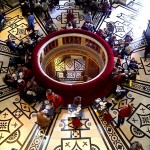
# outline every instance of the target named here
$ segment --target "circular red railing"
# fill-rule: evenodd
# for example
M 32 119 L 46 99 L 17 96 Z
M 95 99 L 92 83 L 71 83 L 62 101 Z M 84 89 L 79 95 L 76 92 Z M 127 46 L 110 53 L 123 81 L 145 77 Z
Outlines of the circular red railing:
M 67 30 L 62 30 L 55 32 L 52 33 L 48 35 L 39 42 L 35 48 L 33 52 L 32 62 L 33 70 L 34 75 L 36 80 L 39 85 L 44 87 L 46 89 L 51 88 L 54 92 L 59 94 L 64 98 L 65 104 L 72 103 L 74 97 L 77 96 L 81 96 L 82 98 L 82 105 L 84 106 L 88 105 L 96 98 L 103 96 L 108 96 L 110 93 L 114 85 L 110 78 L 110 75 L 114 67 L 114 58 L 113 53 L 107 42 L 97 35 L 93 33 L 79 29 L 71 29 Z M 47 75 L 45 73 L 42 68 L 40 62 L 40 58 L 41 50 L 42 48 L 44 52 L 44 47 L 43 45 L 49 44 L 49 40 L 58 36 L 70 34 L 71 33 L 75 33 L 91 37 L 92 38 L 100 43 L 104 49 L 107 58 L 105 59 L 107 60 L 103 71 L 95 78 L 87 82 L 80 84 L 67 84 L 59 82 L 51 78 Z

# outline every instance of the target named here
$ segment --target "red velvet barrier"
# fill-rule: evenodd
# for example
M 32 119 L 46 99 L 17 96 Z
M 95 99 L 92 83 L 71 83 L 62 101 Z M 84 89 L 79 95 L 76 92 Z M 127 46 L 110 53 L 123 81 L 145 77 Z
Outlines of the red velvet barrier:
M 57 93 L 63 97 L 65 102 L 65 105 L 73 102 L 73 98 L 76 96 L 81 96 L 82 98 L 82 105 L 85 106 L 89 105 L 91 102 L 92 101 L 97 98 L 102 96 L 106 96 L 107 97 L 110 93 L 111 92 L 114 85 L 113 81 L 111 81 L 110 76 L 111 73 L 114 67 L 114 58 L 113 53 L 107 42 L 97 35 L 87 31 L 79 29 L 71 29 L 67 30 L 61 30 L 50 34 L 44 38 L 38 43 L 33 52 L 32 64 L 33 68 L 34 75 L 38 84 L 42 86 L 46 89 L 50 88 L 56 93 Z M 59 35 L 65 34 L 67 33 L 78 33 L 89 36 L 100 42 L 102 44 L 106 51 L 108 56 L 108 62 L 107 66 L 102 74 L 94 80 L 81 84 L 74 84 L 72 85 L 59 83 L 55 81 L 50 79 L 42 73 L 39 66 L 38 65 L 38 59 L 37 55 L 40 48 L 43 44 L 51 38 L 52 38 Z

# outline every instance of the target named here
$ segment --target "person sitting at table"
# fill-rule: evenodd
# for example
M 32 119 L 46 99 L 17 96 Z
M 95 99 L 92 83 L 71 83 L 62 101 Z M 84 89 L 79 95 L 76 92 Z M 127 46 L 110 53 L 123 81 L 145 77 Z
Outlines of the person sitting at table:
M 126 75 L 123 71 L 123 73 L 119 71 L 119 68 L 114 67 L 113 71 L 111 75 L 111 77 L 116 85 L 122 83 L 126 77 Z
M 35 123 L 42 127 L 46 127 L 50 124 L 51 118 L 49 117 L 47 117 L 46 112 L 47 114 L 47 110 L 43 110 L 41 111 L 36 114 L 37 120 Z
M 107 43 L 108 41 L 109 46 L 113 49 L 115 44 L 116 38 L 116 36 L 111 36 L 110 38 L 109 36 Z
M 125 44 L 126 43 L 129 43 L 130 44 L 133 40 L 130 35 L 127 34 L 124 39 Z
M 134 57 L 130 60 L 128 67 L 130 69 L 134 69 L 132 70 L 136 69 L 137 70 L 138 69 L 138 65 L 137 62 Z
M 38 100 L 36 100 L 38 92 L 37 94 L 36 90 L 35 92 L 36 86 L 38 86 L 36 82 L 35 82 L 33 78 L 27 82 L 26 86 L 23 91 L 20 92 L 20 97 L 28 103 L 31 103 L 36 101 Z
M 76 106 L 80 105 L 81 103 L 82 98 L 80 96 L 76 96 L 73 101 L 73 105 Z
M 113 100 L 117 100 L 117 101 L 121 99 L 127 94 L 128 90 L 127 90 L 123 88 L 119 85 L 117 85 L 115 92 L 114 90 L 115 97 L 111 99 Z
M 52 105 L 51 106 L 52 108 L 55 107 L 55 112 L 58 113 L 60 112 L 60 110 L 64 103 L 63 99 L 60 95 L 56 94 L 54 94 L 52 101 L 51 99 Z
M 10 74 L 7 73 L 3 79 L 3 82 L 10 87 L 15 88 L 17 87 L 17 82 L 14 77 Z
M 83 30 L 87 30 L 88 32 L 88 23 L 84 22 L 81 28 Z
M 98 29 L 96 32 L 96 34 L 104 39 L 106 38 L 106 36 L 103 30 L 102 29 Z
M 39 86 L 40 85 L 35 84 L 32 88 L 32 90 L 35 94 L 35 97 L 34 97 L 36 101 L 42 102 L 41 101 L 43 100 L 45 93 L 45 89 L 44 88 Z
M 121 51 L 120 53 L 122 60 L 126 54 L 127 57 L 128 56 L 132 55 L 131 54 L 131 48 L 129 44 L 130 43 L 125 43 L 124 47 Z
M 33 74 L 31 70 L 25 67 L 24 66 L 23 70 L 22 74 L 23 72 L 23 77 L 25 81 L 29 81 L 33 76 Z
M 51 89 L 47 89 L 46 92 L 46 99 L 50 101 L 53 100 L 55 94 Z
M 30 69 L 32 68 L 31 59 L 32 61 L 32 54 L 28 49 L 25 53 L 24 62 L 25 60 L 25 66 Z
M 14 41 L 10 38 L 9 37 L 6 43 L 6 44 L 9 48 L 10 50 L 11 51 L 15 53 L 17 53 L 17 44 L 14 42 L 16 41 Z
M 20 78 L 17 82 L 17 89 L 20 93 L 23 92 L 25 87 L 26 87 L 26 83 L 25 80 L 21 79 Z

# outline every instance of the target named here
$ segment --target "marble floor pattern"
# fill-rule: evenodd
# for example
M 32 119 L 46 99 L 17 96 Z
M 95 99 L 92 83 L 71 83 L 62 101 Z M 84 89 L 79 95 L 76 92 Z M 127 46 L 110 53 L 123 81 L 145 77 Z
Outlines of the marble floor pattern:
M 94 150 L 128 150 L 131 142 L 134 141 L 138 141 L 143 144 L 144 150 L 150 150 L 150 101 L 150 57 L 145 62 L 143 57 L 146 41 L 143 35 L 143 30 L 145 30 L 147 25 L 148 16 L 143 14 L 147 8 L 147 0 L 136 0 L 129 2 L 126 7 L 119 4 L 113 4 L 112 12 L 110 18 L 102 17 L 101 13 L 97 12 L 93 18 L 93 22 L 98 30 L 98 28 L 103 29 L 107 22 L 112 22 L 115 26 L 115 31 L 114 33 L 117 37 L 119 39 L 123 38 L 126 34 L 131 34 L 134 40 L 131 45 L 134 51 L 132 55 L 135 57 L 139 65 L 139 72 L 136 80 L 131 87 L 124 85 L 129 91 L 120 104 L 113 103 L 111 100 L 112 94 L 106 99 L 113 104 L 110 111 L 116 122 L 117 120 L 118 110 L 124 105 L 133 102 L 134 108 L 132 115 L 126 119 L 125 124 L 118 128 L 114 128 L 109 124 L 108 126 L 103 119 L 96 114 L 92 106 L 83 109 L 83 115 L 81 119 L 82 125 L 80 129 L 74 130 L 69 121 L 67 111 L 64 107 L 60 114 L 55 115 L 49 127 L 42 129 L 35 124 L 36 119 L 35 114 L 39 109 L 41 104 L 37 103 L 33 103 L 32 105 L 27 104 L 24 100 L 20 99 L 17 90 L 11 89 L 4 84 L 2 80 L 6 73 L 11 72 L 11 68 L 9 66 L 9 61 L 12 56 L 14 56 L 6 45 L 6 40 L 11 36 L 18 44 L 20 40 L 26 41 L 29 33 L 25 30 L 27 27 L 27 20 L 21 14 L 20 6 L 12 8 L 5 3 L 6 25 L 0 34 L 0 150 L 11 150 L 11 148 L 15 148 L 19 150 Z M 81 26 L 84 21 L 84 13 L 79 7 L 75 6 L 73 0 L 60 0 L 60 5 L 51 11 L 50 14 L 57 28 L 61 29 L 65 26 L 67 10 L 72 9 L 75 16 L 76 16 L 77 26 Z M 35 29 L 40 31 L 41 35 L 45 37 L 47 33 L 44 27 L 43 19 L 39 16 L 35 16 Z

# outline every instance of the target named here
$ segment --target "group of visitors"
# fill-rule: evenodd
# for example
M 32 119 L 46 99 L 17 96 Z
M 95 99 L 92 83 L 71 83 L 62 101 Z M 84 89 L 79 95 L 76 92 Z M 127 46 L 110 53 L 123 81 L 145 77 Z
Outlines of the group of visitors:
M 31 69 L 24 67 L 23 67 L 19 64 L 18 64 L 14 73 L 12 74 L 6 74 L 3 81 L 10 87 L 13 88 L 17 89 L 19 92 L 21 100 L 22 99 L 29 104 L 36 102 L 43 103 L 44 103 L 45 100 L 48 100 L 50 103 L 50 108 L 51 108 L 55 109 L 54 113 L 59 113 L 61 108 L 62 107 L 64 103 L 63 99 L 60 95 L 56 94 L 50 89 L 45 90 L 45 89 L 39 86 L 35 80 L 35 79 L 31 70 Z M 43 127 L 46 127 L 50 122 L 53 116 L 48 115 L 46 109 L 41 109 L 37 114 L 37 121 L 36 123 Z
M 125 63 L 124 64 L 125 65 L 127 65 L 125 69 L 123 66 L 123 64 L 122 65 L 119 57 L 118 58 L 113 71 L 112 74 L 112 78 L 116 84 L 120 84 L 125 83 L 129 84 L 131 80 L 132 80 L 136 81 L 136 77 L 138 72 L 138 66 L 137 62 L 134 57 L 128 62 L 128 61 L 127 59 Z
M 34 18 L 33 13 L 34 13 L 39 16 L 42 17 L 42 18 L 45 23 L 45 27 L 48 33 L 52 32 L 50 31 L 55 31 L 57 30 L 54 25 L 53 27 L 53 22 L 50 15 L 50 10 L 52 10 L 55 6 L 59 4 L 59 0 L 52 1 L 50 0 L 20 0 L 21 8 L 23 17 L 27 17 L 28 25 L 28 26 L 27 30 L 30 31 L 31 29 L 33 33 L 34 31 Z
M 3 80 L 5 83 L 7 85 L 12 88 L 14 88 L 18 90 L 21 99 L 22 99 L 29 104 L 36 102 L 43 103 L 44 103 L 45 100 L 48 100 L 50 102 L 50 106 L 49 110 L 51 108 L 55 109 L 54 113 L 59 113 L 61 108 L 62 107 L 64 103 L 63 98 L 59 95 L 54 93 L 51 89 L 47 89 L 47 90 L 42 87 L 39 86 L 35 80 L 31 69 L 25 67 L 20 64 L 19 63 L 16 67 L 16 70 L 11 74 L 7 73 L 4 78 Z M 46 127 L 50 122 L 53 116 L 51 116 L 48 114 L 46 109 L 41 109 L 37 114 L 37 121 L 36 123 L 43 127 Z
M 41 36 L 38 34 L 39 33 L 34 31 L 33 33 L 28 36 L 30 37 L 28 37 L 26 42 L 20 41 L 18 45 L 15 41 L 16 40 L 11 39 L 13 38 L 8 38 L 7 42 L 6 40 L 6 45 L 9 47 L 10 51 L 21 56 L 24 56 L 27 51 L 28 51 L 32 52 L 34 47 L 38 41 L 38 38 Z
M 31 59 L 32 51 L 36 43 L 36 40 L 33 42 L 31 36 L 26 44 L 21 41 L 18 45 L 10 38 L 8 39 L 7 44 L 11 51 L 22 55 L 22 51 L 25 58 L 25 66 L 20 65 L 22 64 L 17 64 L 15 72 L 12 74 L 7 74 L 4 78 L 4 82 L 9 86 L 18 90 L 21 98 L 25 100 L 27 103 L 38 102 L 48 100 L 50 103 L 50 108 L 55 108 L 55 112 L 59 114 L 60 110 L 64 103 L 63 99 L 60 95 L 56 94 L 50 89 L 45 89 L 39 86 L 36 82 L 33 75 L 32 70 L 31 64 L 27 66 L 27 64 L 31 63 Z M 92 23 L 92 15 L 91 11 L 97 11 L 100 7 L 97 1 L 90 2 L 87 0 L 84 2 L 75 0 L 77 5 L 82 5 L 86 9 L 85 13 L 88 10 L 87 14 L 85 17 L 85 21 L 81 29 L 93 32 L 100 36 L 104 39 L 106 39 L 113 51 L 115 48 L 115 46 L 122 47 L 121 52 L 119 48 L 118 54 L 120 54 L 122 59 L 124 55 L 130 54 L 129 46 L 133 39 L 128 35 L 125 36 L 122 43 L 120 43 L 124 46 L 116 45 L 116 38 L 113 34 L 114 30 L 114 26 L 109 22 L 105 30 L 99 29 L 97 32 L 95 27 Z M 34 16 L 32 15 L 32 11 L 31 7 L 33 7 L 35 12 L 39 13 L 39 10 L 42 10 L 48 25 L 51 23 L 49 12 L 50 6 L 54 6 L 59 2 L 52 1 L 50 2 L 46 0 L 35 0 L 35 4 L 27 1 L 20 0 L 22 7 L 22 14 L 27 17 L 28 21 L 28 26 L 29 30 L 32 30 L 32 36 L 35 32 L 34 27 Z M 114 92 L 115 95 L 114 100 L 120 100 L 126 95 L 128 91 L 121 86 L 120 83 L 123 83 L 130 79 L 136 79 L 136 73 L 134 77 L 135 78 L 131 78 L 130 69 L 137 71 L 138 67 L 137 63 L 133 57 L 130 62 L 128 66 L 128 72 L 124 72 L 126 71 L 122 68 L 120 61 L 117 62 L 113 72 L 112 73 L 112 78 L 117 82 L 116 88 Z M 133 103 L 126 105 L 119 110 L 118 117 L 117 127 L 124 123 L 125 118 L 130 116 L 133 108 Z M 36 123 L 43 127 L 47 127 L 50 123 L 52 116 L 48 116 L 47 109 L 42 109 L 37 114 L 37 119 Z M 67 23 L 66 28 L 69 29 L 76 28 L 75 18 L 70 9 L 67 15 Z M 111 12 L 111 7 L 107 0 L 104 0 L 102 4 L 101 3 L 101 8 L 103 15 L 109 16 Z M 135 143 L 131 143 L 131 150 L 138 147 L 142 148 L 141 144 L 137 142 L 133 142 Z M 3 13 L 0 13 L 0 22 L 4 22 L 5 19 Z M 76 102 L 79 101 L 81 102 L 81 97 L 76 97 Z M 87 8 L 90 6 L 89 10 Z M 108 111 L 110 107 L 109 104 Z M 23 50 L 26 49 L 26 51 Z
M 84 13 L 88 13 L 89 11 L 93 13 L 93 17 L 98 11 L 103 14 L 102 15 L 102 16 L 106 16 L 109 17 L 111 13 L 111 6 L 108 0 L 103 0 L 100 2 L 97 0 L 91 0 L 93 1 L 87 0 L 75 0 L 75 5 L 76 5 L 83 9 Z
M 26 101 L 27 103 L 31 103 L 35 101 L 41 101 L 42 97 L 43 97 L 44 89 L 42 87 L 38 86 L 38 85 L 34 79 L 31 69 L 24 67 L 20 66 L 22 65 L 20 64 L 19 63 L 14 73 L 12 74 L 6 74 L 4 78 L 4 82 L 10 87 L 14 88 L 18 90 L 20 94 L 20 97 Z
M 52 1 L 50 0 L 19 0 L 21 5 L 22 13 L 23 16 L 27 16 L 29 12 L 33 13 L 33 12 L 38 14 L 42 14 L 42 12 L 45 16 L 45 18 L 50 16 L 49 11 L 50 10 L 52 10 L 55 6 L 59 4 L 59 0 Z
M 125 56 L 129 57 L 132 53 L 131 47 L 130 45 L 133 40 L 131 36 L 128 34 L 126 34 L 124 38 L 120 39 L 117 39 L 115 35 L 114 36 L 115 24 L 114 26 L 113 22 L 110 22 L 106 23 L 106 28 L 102 29 L 98 29 L 96 32 L 97 35 L 101 37 L 108 42 L 108 43 L 114 54 L 114 56 L 116 56 L 120 55 L 123 60 L 124 57 Z
M 36 114 L 37 119 L 36 123 L 40 126 L 43 127 L 47 127 L 50 123 L 52 119 L 55 112 L 56 113 L 60 113 L 60 111 L 64 103 L 63 98 L 59 95 L 54 93 L 51 89 L 47 89 L 46 92 L 45 96 L 44 97 L 45 100 L 43 102 L 44 108 L 44 110 L 42 106 L 41 108 L 37 114 L 37 116 Z M 54 110 L 54 113 L 51 114 L 50 114 L 47 112 L 51 110 Z

